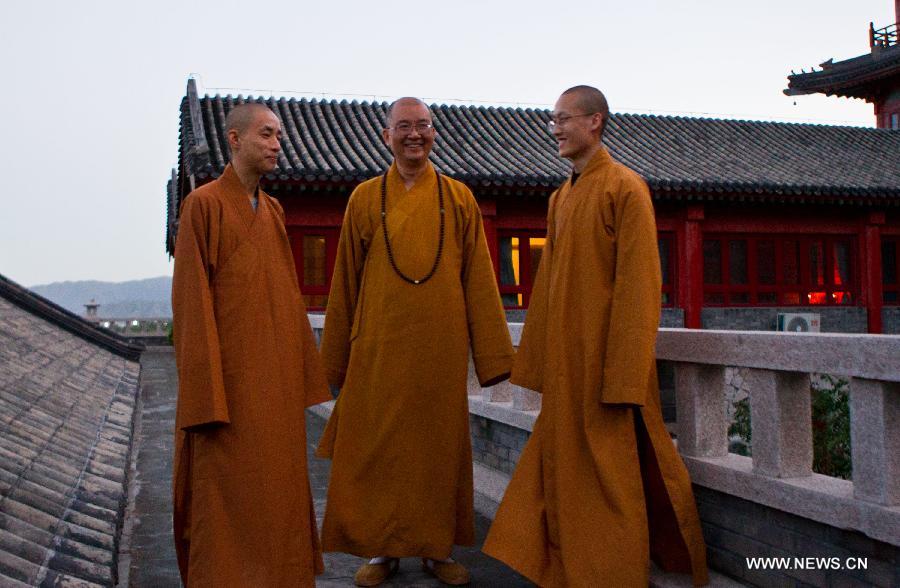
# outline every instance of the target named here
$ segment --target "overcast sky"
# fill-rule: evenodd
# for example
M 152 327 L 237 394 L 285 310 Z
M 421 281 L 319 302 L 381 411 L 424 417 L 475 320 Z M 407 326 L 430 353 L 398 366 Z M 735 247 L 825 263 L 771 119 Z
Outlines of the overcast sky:
M 81 0 L 8 3 L 0 23 L 0 94 L 4 135 L 0 148 L 0 171 L 5 179 L 0 212 L 0 273 L 27 286 L 56 281 L 91 279 L 117 281 L 171 274 L 171 263 L 165 252 L 165 185 L 177 158 L 179 104 L 190 75 L 196 76 L 202 93 L 383 99 L 404 95 L 420 96 L 433 103 L 454 101 L 551 106 L 561 90 L 581 82 L 596 85 L 606 92 L 613 112 L 657 113 L 874 126 L 873 106 L 861 101 L 817 96 L 790 98 L 782 94 L 789 71 L 868 53 L 868 22 L 882 27 L 895 21 L 893 0 L 621 1 L 554 2 L 470 0 L 451 2 L 313 2 L 272 0 L 265 2 L 166 0 L 143 2 Z

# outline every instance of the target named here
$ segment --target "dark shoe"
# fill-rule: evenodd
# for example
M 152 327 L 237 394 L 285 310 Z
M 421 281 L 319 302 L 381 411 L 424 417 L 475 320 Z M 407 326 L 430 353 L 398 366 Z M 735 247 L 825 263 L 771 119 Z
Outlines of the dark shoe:
M 455 586 L 467 585 L 471 582 L 469 573 L 463 565 L 454 561 L 446 562 L 423 558 L 422 565 L 424 571 L 434 576 L 444 584 Z
M 372 587 L 380 585 L 396 573 L 399 568 L 399 559 L 395 558 L 389 558 L 383 563 L 376 564 L 366 563 L 359 568 L 354 577 L 354 582 L 356 586 L 365 587 Z

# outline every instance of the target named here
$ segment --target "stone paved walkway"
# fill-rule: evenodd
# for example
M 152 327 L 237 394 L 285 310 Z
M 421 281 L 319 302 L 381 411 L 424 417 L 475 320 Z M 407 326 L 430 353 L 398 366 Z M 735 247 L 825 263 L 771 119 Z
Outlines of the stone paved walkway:
M 172 513 L 171 498 L 173 438 L 177 381 L 174 353 L 169 347 L 143 353 L 141 359 L 141 385 L 134 453 L 136 457 L 133 465 L 129 509 L 123 535 L 123 542 L 127 557 L 120 560 L 120 579 L 123 584 L 144 588 L 179 587 L 180 583 L 172 537 Z M 123 572 L 127 564 L 128 573 Z
M 123 584 L 139 588 L 155 588 L 176 587 L 180 585 L 171 537 L 171 477 L 172 437 L 177 380 L 174 355 L 169 348 L 147 351 L 142 357 L 142 412 L 137 436 L 136 459 L 133 475 L 133 502 L 124 540 L 125 550 L 120 567 L 128 567 L 128 574 L 122 573 Z M 512 588 L 534 586 L 507 567 L 481 553 L 479 549 L 491 522 L 479 514 L 476 519 L 477 547 L 455 549 L 453 556 L 470 570 L 473 578 L 472 586 Z M 330 462 L 313 457 L 313 451 L 324 426 L 324 420 L 308 413 L 307 420 L 310 479 L 319 523 L 324 512 Z M 325 554 L 326 572 L 317 579 L 317 586 L 331 588 L 353 586 L 352 576 L 363 560 L 344 554 Z M 383 586 L 404 587 L 437 587 L 443 584 L 421 571 L 419 559 L 406 559 L 401 562 L 401 572 Z

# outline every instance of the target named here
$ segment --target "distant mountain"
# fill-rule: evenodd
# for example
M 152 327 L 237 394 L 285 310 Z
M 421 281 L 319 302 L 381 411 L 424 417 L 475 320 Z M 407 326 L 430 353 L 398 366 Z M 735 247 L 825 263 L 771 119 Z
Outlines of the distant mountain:
M 171 317 L 171 277 L 166 276 L 157 278 L 120 282 L 82 281 L 70 281 L 34 286 L 29 289 L 79 315 L 83 315 L 85 311 L 84 305 L 92 300 L 99 304 L 98 315 L 102 317 L 137 318 Z

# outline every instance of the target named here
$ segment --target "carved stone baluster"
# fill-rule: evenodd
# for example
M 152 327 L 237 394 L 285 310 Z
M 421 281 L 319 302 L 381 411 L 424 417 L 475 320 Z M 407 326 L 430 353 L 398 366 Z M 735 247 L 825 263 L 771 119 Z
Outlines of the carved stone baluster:
M 852 379 L 850 389 L 851 444 L 853 470 L 854 498 L 888 506 L 900 505 L 900 384 L 866 379 Z
M 699 457 L 712 457 L 723 456 L 728 453 L 728 444 L 727 433 L 728 425 L 725 400 L 725 366 L 684 363 L 676 363 L 675 368 L 675 385 L 679 451 L 685 455 Z
M 749 369 L 746 379 L 749 385 L 751 417 L 753 466 L 754 472 L 764 475 L 781 478 L 807 476 L 811 475 L 813 458 L 810 379 L 809 374 L 759 369 Z

